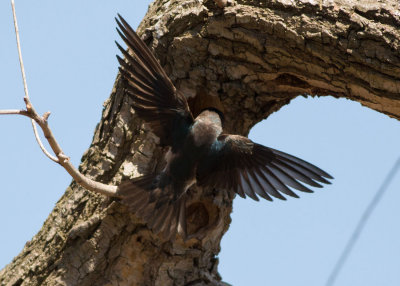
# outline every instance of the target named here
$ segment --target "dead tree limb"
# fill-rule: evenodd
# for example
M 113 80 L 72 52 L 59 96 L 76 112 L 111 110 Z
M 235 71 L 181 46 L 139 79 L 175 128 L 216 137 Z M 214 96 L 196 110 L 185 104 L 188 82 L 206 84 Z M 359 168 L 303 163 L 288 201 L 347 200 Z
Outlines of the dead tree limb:
M 219 98 L 224 106 L 227 129 L 246 134 L 253 125 L 278 110 L 298 95 L 324 96 L 329 95 L 350 99 L 400 120 L 400 19 L 397 0 L 390 0 L 382 2 L 341 0 L 319 1 L 264 1 L 240 0 L 221 9 L 212 0 L 198 1 L 157 1 L 153 2 L 138 31 L 153 50 L 177 87 L 185 93 L 194 109 L 211 95 Z M 223 285 L 218 274 L 218 258 L 221 238 L 229 226 L 232 199 L 220 191 L 196 189 L 186 212 L 193 214 L 189 229 L 196 237 L 186 242 L 178 241 L 174 242 L 164 241 L 155 235 L 137 218 L 115 201 L 83 190 L 73 182 L 59 201 L 39 232 L 13 261 L 0 272 L 0 284 L 11 285 Z M 143 170 L 159 168 L 162 163 L 158 161 L 162 152 L 157 146 L 157 139 L 145 129 L 130 108 L 130 101 L 124 94 L 123 84 L 118 76 L 111 95 L 105 106 L 102 119 L 97 128 L 90 149 L 85 153 L 80 169 L 83 174 L 90 174 L 93 180 L 116 184 L 123 178 L 136 176 Z M 129 20 L 129 11 L 123 15 Z

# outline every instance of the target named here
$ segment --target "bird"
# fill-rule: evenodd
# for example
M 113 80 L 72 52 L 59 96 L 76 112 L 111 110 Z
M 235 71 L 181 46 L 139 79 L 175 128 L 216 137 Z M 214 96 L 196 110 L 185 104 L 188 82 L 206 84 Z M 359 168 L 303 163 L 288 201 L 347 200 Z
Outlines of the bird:
M 328 179 L 334 179 L 331 175 L 316 166 L 296 157 L 272 148 L 256 143 L 244 136 L 224 133 L 223 128 L 224 116 L 220 109 L 213 107 L 205 108 L 194 118 L 184 94 L 177 90 L 150 50 L 122 16 L 118 14 L 117 23 L 117 32 L 127 46 L 127 51 L 117 41 L 116 44 L 124 58 L 117 55 L 120 73 L 125 83 L 125 91 L 131 99 L 133 109 L 139 118 L 146 122 L 154 134 L 159 137 L 160 146 L 167 149 L 164 158 L 166 162 L 164 169 L 158 172 L 151 172 L 135 178 L 122 181 L 118 187 L 118 193 L 121 203 L 127 205 L 130 210 L 142 218 L 154 233 L 160 234 L 169 239 L 173 239 L 178 233 L 183 238 L 187 237 L 186 215 L 186 204 L 189 188 L 194 185 L 233 192 L 243 198 L 248 197 L 258 201 L 260 197 L 270 201 L 274 198 L 286 200 L 285 195 L 298 198 L 294 190 L 311 193 L 309 186 L 318 188 L 331 183 Z

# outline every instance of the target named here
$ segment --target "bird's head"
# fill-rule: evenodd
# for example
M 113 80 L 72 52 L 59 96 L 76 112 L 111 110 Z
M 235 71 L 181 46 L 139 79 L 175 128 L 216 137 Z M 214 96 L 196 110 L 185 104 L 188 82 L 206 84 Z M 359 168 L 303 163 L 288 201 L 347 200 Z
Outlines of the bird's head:
M 217 114 L 218 115 L 221 122 L 222 127 L 223 126 L 225 118 L 223 112 L 218 109 L 214 107 L 208 107 L 201 110 L 200 114 L 204 112 L 208 112 L 209 116 L 213 114 Z

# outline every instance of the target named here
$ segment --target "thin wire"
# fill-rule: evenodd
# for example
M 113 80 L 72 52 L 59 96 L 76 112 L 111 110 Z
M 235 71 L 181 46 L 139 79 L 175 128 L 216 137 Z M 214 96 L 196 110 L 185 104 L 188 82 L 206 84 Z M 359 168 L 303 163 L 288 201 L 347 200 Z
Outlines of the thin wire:
M 334 286 L 335 281 L 348 257 L 353 249 L 355 244 L 357 241 L 367 222 L 376 207 L 379 203 L 392 180 L 396 174 L 400 166 L 400 156 L 391 169 L 381 186 L 378 190 L 370 203 L 365 210 L 357 225 L 357 226 L 348 241 L 341 255 L 335 265 L 327 281 L 326 286 Z

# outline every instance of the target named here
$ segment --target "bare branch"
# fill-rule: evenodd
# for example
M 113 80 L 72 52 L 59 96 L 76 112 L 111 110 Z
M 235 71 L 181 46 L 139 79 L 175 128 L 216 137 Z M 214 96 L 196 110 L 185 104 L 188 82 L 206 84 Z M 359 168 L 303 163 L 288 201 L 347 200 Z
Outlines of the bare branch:
M 0 110 L 0 115 L 7 115 L 11 114 L 28 116 L 31 119 L 35 137 L 40 147 L 47 157 L 59 164 L 70 174 L 77 183 L 88 190 L 108 196 L 117 197 L 117 187 L 100 183 L 92 180 L 86 177 L 77 170 L 71 163 L 69 157 L 65 155 L 55 138 L 48 124 L 48 117 L 50 116 L 50 112 L 46 112 L 43 116 L 38 115 L 31 102 L 29 97 L 21 51 L 20 46 L 19 33 L 16 16 L 14 0 L 11 0 L 11 2 L 13 13 L 15 30 L 20 64 L 24 87 L 25 95 L 24 99 L 26 106 L 26 110 Z M 45 148 L 41 141 L 37 131 L 36 122 L 42 130 L 44 135 L 48 142 L 56 157 L 50 154 Z
M 11 114 L 18 115 L 23 115 L 29 117 L 30 117 L 27 111 L 25 110 L 0 110 L 0 115 L 13 115 Z
M 57 157 L 55 157 L 48 152 L 41 141 L 39 136 L 38 133 L 36 125 L 33 120 L 32 122 L 32 126 L 34 131 L 35 137 L 36 140 L 40 148 L 45 155 L 52 160 L 57 163 L 59 163 L 59 161 Z
M 24 67 L 23 63 L 21 50 L 20 46 L 19 31 L 17 22 L 17 18 L 16 16 L 14 0 L 11 0 L 12 9 L 13 13 L 14 25 L 16 36 L 17 45 L 19 57 L 20 65 L 22 76 L 24 88 L 25 95 L 29 98 L 27 85 L 26 83 L 26 79 Z
M 43 118 L 46 122 L 47 121 L 51 113 L 49 111 L 45 113 L 44 112 Z
M 29 98 L 25 97 L 24 99 L 26 103 L 27 110 L 0 110 L 0 115 L 22 115 L 31 118 L 34 123 L 34 131 L 37 135 L 38 132 L 36 127 L 35 122 L 39 125 L 42 130 L 47 141 L 57 157 L 54 157 L 50 154 L 46 154 L 49 158 L 53 157 L 54 161 L 61 165 L 73 178 L 78 184 L 91 191 L 102 194 L 108 196 L 117 197 L 117 187 L 100 183 L 87 178 L 76 169 L 71 163 L 68 156 L 65 155 L 55 138 L 48 124 L 47 120 L 50 114 L 51 113 L 47 112 L 43 116 L 39 116 L 33 108 Z M 43 146 L 41 141 L 37 141 L 43 152 L 47 152 Z
M 20 44 L 19 32 L 16 14 L 14 0 L 11 0 L 12 9 L 13 13 L 14 26 L 15 30 L 17 46 L 21 71 L 23 83 L 25 96 L 28 100 L 29 98 L 28 87 L 27 85 L 25 72 Z M 52 155 L 45 148 L 41 140 L 36 127 L 34 119 L 32 119 L 31 122 L 35 137 L 36 140 L 39 146 L 45 155 L 49 158 L 55 162 L 58 162 L 58 159 Z M 30 103 L 29 107 L 26 101 L 25 102 L 27 106 L 27 111 L 29 112 L 31 108 L 34 112 L 34 108 Z

